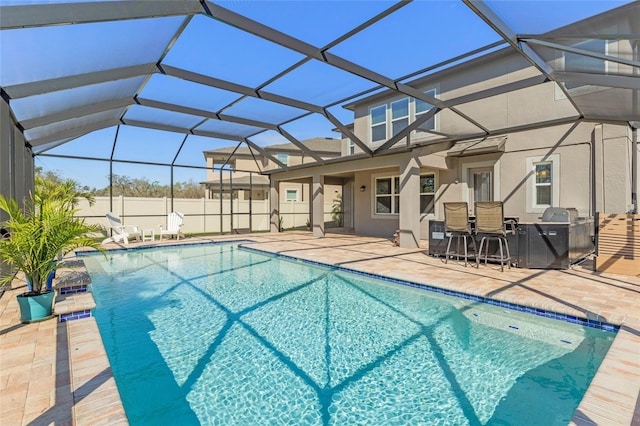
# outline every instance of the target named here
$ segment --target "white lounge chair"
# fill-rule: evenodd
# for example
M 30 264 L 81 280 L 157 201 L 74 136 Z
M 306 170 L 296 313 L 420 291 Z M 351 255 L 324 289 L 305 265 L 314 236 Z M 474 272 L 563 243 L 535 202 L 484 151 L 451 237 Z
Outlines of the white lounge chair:
M 178 241 L 181 235 L 184 239 L 184 234 L 179 230 L 183 223 L 184 214 L 179 212 L 173 212 L 168 215 L 167 222 L 167 227 L 168 228 L 164 229 L 163 225 L 160 225 L 160 234 L 159 238 L 161 241 L 163 235 L 171 236 L 175 234 Z
M 138 241 L 140 241 L 141 232 L 138 226 L 134 225 L 123 225 L 120 216 L 110 212 L 106 214 L 106 218 L 109 225 L 108 229 L 112 230 L 113 234 L 109 237 L 102 241 L 102 245 L 109 242 L 117 242 L 121 241 L 125 244 L 129 244 L 129 238 L 134 238 Z

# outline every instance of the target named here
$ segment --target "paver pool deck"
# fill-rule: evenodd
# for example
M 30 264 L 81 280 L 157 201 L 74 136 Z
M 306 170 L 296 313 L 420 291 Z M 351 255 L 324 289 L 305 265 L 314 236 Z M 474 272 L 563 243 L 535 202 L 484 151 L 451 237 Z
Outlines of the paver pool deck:
M 411 249 L 395 248 L 387 238 L 364 237 L 348 234 L 327 234 L 326 238 L 313 238 L 310 232 L 286 232 L 270 234 L 253 234 L 219 237 L 193 237 L 182 240 L 163 240 L 162 244 L 190 244 L 210 241 L 252 239 L 251 246 L 261 250 L 415 282 L 565 314 L 612 323 L 621 326 L 614 342 L 572 419 L 571 425 L 640 425 L 640 278 L 592 272 L 589 260 L 568 270 L 544 270 L 512 268 L 500 273 L 499 265 L 463 266 L 462 262 L 450 261 L 445 265 L 441 258 L 429 257 L 425 247 Z M 128 424 L 94 318 L 59 323 L 54 319 L 32 324 L 21 324 L 15 295 L 25 291 L 24 284 L 16 280 L 0 299 L 0 425 L 107 425 Z M 161 244 L 156 242 L 129 243 L 129 248 Z M 121 248 L 116 244 L 107 244 L 105 248 Z

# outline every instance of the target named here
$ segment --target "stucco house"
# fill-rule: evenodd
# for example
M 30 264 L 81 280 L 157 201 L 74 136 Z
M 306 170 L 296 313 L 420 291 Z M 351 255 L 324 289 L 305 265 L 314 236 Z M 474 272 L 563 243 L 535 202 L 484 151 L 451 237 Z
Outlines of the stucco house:
M 633 90 L 600 87 L 590 73 L 604 67 L 615 67 L 622 87 L 629 85 L 637 69 L 620 61 L 611 63 L 605 55 L 610 51 L 638 62 L 638 40 L 607 41 L 605 36 L 590 41 L 588 47 L 580 38 L 570 39 L 564 51 L 553 51 L 544 59 L 565 76 L 564 84 L 549 80 L 524 56 L 511 49 L 501 49 L 407 83 L 423 99 L 407 96 L 389 89 L 344 106 L 354 113 L 351 135 L 343 135 L 342 158 L 328 161 L 323 166 L 305 165 L 287 170 L 264 170 L 271 177 L 272 223 L 278 212 L 279 189 L 283 183 L 304 181 L 313 186 L 314 208 L 321 205 L 327 183 L 343 185 L 345 224 L 361 235 L 390 236 L 399 228 L 401 246 L 415 247 L 428 236 L 429 220 L 443 220 L 443 203 L 449 201 L 467 201 L 471 215 L 476 201 L 504 201 L 505 215 L 518 217 L 521 222 L 536 222 L 548 206 L 576 208 L 580 216 L 591 217 L 597 212 L 622 213 L 633 211 L 632 187 L 638 184 L 638 174 L 633 172 L 632 161 L 634 149 L 632 117 L 617 113 L 615 104 L 633 102 L 640 119 L 640 100 L 627 99 Z M 605 33 L 634 33 L 634 28 L 621 28 L 615 17 L 601 16 L 554 32 L 560 34 Z M 612 106 L 608 112 L 596 116 L 588 107 L 604 102 Z M 571 46 L 592 51 L 593 58 L 572 54 Z M 314 235 L 321 237 L 324 231 L 320 221 L 314 221 Z M 574 107 L 577 99 L 581 109 Z
M 206 187 L 206 198 L 212 198 L 232 194 L 242 200 L 267 200 L 269 195 L 269 177 L 260 173 L 276 169 L 281 165 L 288 166 L 306 165 L 316 163 L 316 159 L 311 157 L 293 143 L 286 143 L 267 146 L 261 151 L 253 150 L 249 147 L 243 146 L 231 146 L 205 151 L 203 153 L 207 166 L 207 180 L 201 183 Z M 316 137 L 299 142 L 323 159 L 332 159 L 340 157 L 343 143 L 338 139 Z M 287 181 L 282 183 L 280 190 L 280 202 L 300 202 L 309 200 L 309 185 L 304 182 Z M 333 193 L 340 192 L 342 187 L 329 188 Z

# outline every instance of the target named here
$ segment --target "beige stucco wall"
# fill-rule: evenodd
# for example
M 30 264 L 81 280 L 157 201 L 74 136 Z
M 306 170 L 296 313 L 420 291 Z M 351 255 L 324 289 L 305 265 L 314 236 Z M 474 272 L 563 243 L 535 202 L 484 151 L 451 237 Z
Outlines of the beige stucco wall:
M 497 57 L 490 61 L 474 62 L 474 66 L 446 75 L 438 73 L 413 85 L 420 90 L 436 89 L 437 97 L 444 101 L 455 101 L 456 109 L 492 131 L 533 123 L 570 117 L 578 117 L 578 113 L 566 98 L 557 96 L 556 84 L 552 82 L 544 83 L 518 90 L 512 90 L 504 94 L 494 94 L 491 90 L 540 76 L 539 72 L 520 56 L 515 54 L 510 54 Z M 447 109 L 436 114 L 436 130 L 457 137 L 484 132 L 480 128 L 466 120 L 454 111 Z M 371 140 L 369 111 L 371 107 L 387 104 L 407 97 L 395 94 L 387 97 L 382 96 L 375 98 L 368 103 L 356 106 L 354 110 L 354 129 L 356 135 L 367 144 Z M 419 142 L 436 139 L 441 137 L 423 132 L 413 132 L 410 137 L 412 142 Z M 464 96 L 485 91 L 485 98 L 472 101 L 465 101 Z M 414 102 L 410 101 L 410 114 L 414 113 Z M 346 153 L 347 139 L 343 139 L 344 149 Z M 398 142 L 395 146 L 406 144 L 406 140 Z M 382 143 L 376 143 L 369 146 L 375 148 Z M 362 151 L 356 146 L 356 152 Z
M 632 210 L 631 197 L 631 187 L 632 183 L 631 168 L 631 155 L 632 149 L 631 130 L 604 124 L 595 126 L 594 131 L 596 158 L 601 164 L 596 170 L 596 185 L 599 192 L 596 205 L 597 211 L 609 213 L 624 213 Z
M 402 165 L 407 164 L 407 156 L 415 156 L 422 172 L 435 171 L 437 188 L 435 214 L 420 217 L 420 232 L 423 238 L 428 238 L 428 220 L 444 218 L 443 203 L 449 201 L 467 201 L 473 209 L 473 192 L 469 183 L 470 169 L 487 167 L 493 170 L 494 182 L 493 198 L 505 202 L 505 215 L 519 217 L 522 222 L 538 221 L 544 210 L 544 206 L 535 206 L 533 164 L 540 161 L 553 160 L 554 196 L 553 207 L 575 207 L 581 216 L 593 216 L 596 212 L 623 213 L 631 209 L 631 132 L 624 120 L 618 124 L 581 121 L 578 112 L 555 82 L 544 82 L 540 72 L 516 53 L 498 53 L 470 62 L 469 66 L 431 75 L 412 85 L 421 90 L 436 89 L 438 99 L 453 102 L 460 113 L 467 115 L 493 132 L 506 138 L 503 152 L 447 158 L 446 152 L 454 142 L 448 142 L 416 148 L 411 152 L 398 153 L 276 174 L 277 180 L 320 174 L 327 176 L 353 174 L 355 232 L 366 235 L 391 236 L 399 226 L 399 216 L 373 214 L 375 176 L 400 175 Z M 384 143 L 370 144 L 370 108 L 391 103 L 407 96 L 382 93 L 352 106 L 354 111 L 353 132 L 373 149 Z M 455 138 L 469 139 L 471 135 L 482 134 L 482 130 L 451 110 L 444 110 L 436 116 L 436 129 Z M 414 132 L 393 147 L 396 151 L 439 140 L 445 136 Z M 401 209 L 419 209 L 419 199 L 409 199 L 401 197 Z M 584 94 L 579 101 L 598 102 L 594 94 Z M 414 101 L 409 102 L 409 122 L 415 118 Z M 347 153 L 349 139 L 343 138 L 343 153 Z M 480 93 L 484 98 L 472 100 L 473 93 Z M 387 130 L 392 125 L 388 109 Z M 617 91 L 612 90 L 600 96 L 610 96 Z M 362 186 L 367 187 L 363 193 L 358 189 Z M 356 146 L 356 155 L 362 151 Z M 530 130 L 519 130 L 528 126 Z
M 577 208 L 581 216 L 588 216 L 592 215 L 590 208 L 590 142 L 593 125 L 585 124 L 577 127 L 570 133 L 571 126 L 567 125 L 541 129 L 534 131 L 522 132 L 509 135 L 507 143 L 507 152 L 500 157 L 500 199 L 505 202 L 505 214 L 511 216 L 519 216 L 521 221 L 537 221 L 542 212 L 527 208 L 527 197 L 532 197 L 530 181 L 534 178 L 529 172 L 526 161 L 528 157 L 539 157 L 546 158 L 557 154 L 560 162 L 559 191 L 559 202 L 558 207 L 572 207 Z M 529 149 L 517 149 L 525 145 Z
M 354 186 L 356 190 L 354 194 L 354 198 L 355 204 L 354 209 L 355 225 L 354 229 L 356 233 L 365 235 L 380 236 L 391 236 L 398 227 L 398 215 L 374 215 L 373 205 L 374 199 L 374 180 L 376 176 L 392 176 L 399 175 L 399 167 L 388 168 L 362 171 L 355 173 Z M 359 188 L 364 185 L 366 190 L 362 193 Z
M 256 163 L 252 158 L 236 157 L 229 163 L 233 164 L 235 169 L 240 170 L 234 173 L 235 176 L 245 176 L 249 174 L 248 171 L 258 171 L 258 166 L 257 168 Z M 219 181 L 219 172 L 212 170 L 213 166 L 214 168 L 213 157 L 209 157 L 206 158 L 207 167 L 206 178 L 207 181 Z M 221 162 L 214 165 L 220 166 Z
M 626 212 L 630 209 L 631 163 L 630 131 L 626 125 L 604 124 L 580 121 L 575 124 L 565 124 L 506 134 L 505 152 L 461 157 L 446 157 L 446 151 L 451 144 L 446 143 L 420 148 L 413 151 L 274 174 L 275 179 L 294 179 L 318 173 L 329 176 L 353 173 L 353 191 L 355 232 L 360 234 L 390 237 L 399 226 L 399 217 L 395 215 L 374 215 L 373 210 L 375 176 L 400 176 L 400 166 L 406 163 L 407 156 L 417 157 L 421 172 L 435 172 L 437 186 L 435 214 L 420 217 L 420 232 L 423 239 L 428 238 L 428 220 L 444 218 L 443 203 L 449 201 L 463 201 L 472 202 L 472 193 L 468 184 L 469 167 L 491 167 L 494 171 L 494 199 L 505 201 L 505 215 L 519 217 L 522 222 L 538 221 L 543 211 L 530 209 L 526 197 L 532 197 L 532 178 L 527 167 L 527 158 L 551 158 L 559 162 L 558 185 L 558 202 L 556 206 L 577 208 L 581 216 L 594 216 L 595 210 L 617 213 Z M 419 199 L 409 200 L 401 198 L 401 208 L 419 209 Z M 594 186 L 596 194 L 602 200 L 595 208 L 591 193 Z M 592 173 L 593 158 L 597 164 Z M 360 186 L 365 186 L 364 193 L 359 190 Z M 599 153 L 592 152 L 592 147 Z

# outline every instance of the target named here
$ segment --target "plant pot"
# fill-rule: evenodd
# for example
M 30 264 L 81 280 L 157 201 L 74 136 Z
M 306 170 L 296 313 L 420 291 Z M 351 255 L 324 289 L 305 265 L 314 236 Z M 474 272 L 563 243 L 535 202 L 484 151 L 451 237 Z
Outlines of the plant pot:
M 44 320 L 52 317 L 52 308 L 55 295 L 55 291 L 49 291 L 44 293 L 33 295 L 26 293 L 21 294 L 16 297 L 20 308 L 21 320 L 24 323 L 29 323 Z

